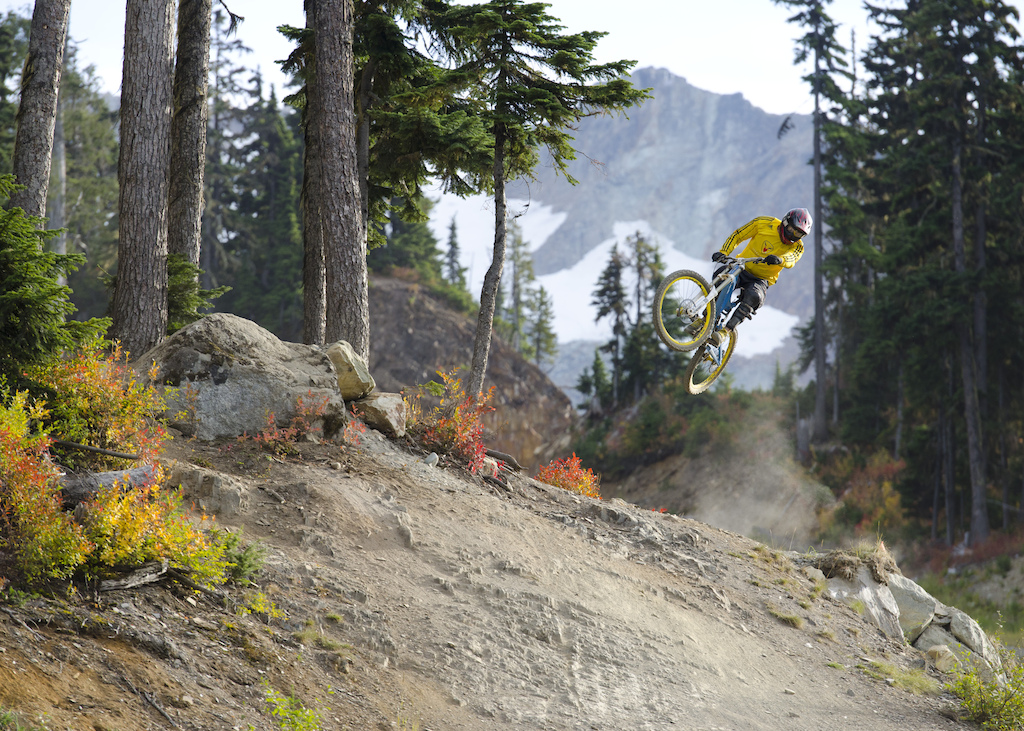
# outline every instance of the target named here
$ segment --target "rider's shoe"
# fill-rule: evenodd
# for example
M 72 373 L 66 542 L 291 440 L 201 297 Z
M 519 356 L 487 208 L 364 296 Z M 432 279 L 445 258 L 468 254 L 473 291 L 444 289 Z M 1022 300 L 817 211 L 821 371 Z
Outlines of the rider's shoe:
M 714 332 L 709 336 L 708 341 L 711 344 L 716 347 L 721 347 L 726 342 L 727 334 L 723 328 Z

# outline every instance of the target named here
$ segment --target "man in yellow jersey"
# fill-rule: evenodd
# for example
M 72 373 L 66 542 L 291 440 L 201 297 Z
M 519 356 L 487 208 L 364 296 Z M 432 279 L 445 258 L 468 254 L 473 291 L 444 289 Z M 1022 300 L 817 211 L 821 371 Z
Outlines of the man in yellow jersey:
M 781 220 L 768 215 L 756 218 L 734 231 L 719 250 L 712 255 L 712 261 L 720 262 L 735 251 L 742 241 L 748 242 L 735 258 L 764 257 L 764 263 L 747 263 L 737 279 L 736 285 L 740 292 L 740 302 L 724 328 L 731 331 L 742 321 L 750 318 L 763 303 L 769 286 L 776 282 L 782 269 L 794 267 L 803 254 L 802 238 L 811 231 L 812 219 L 806 208 L 789 210 Z M 717 345 L 721 343 L 721 335 L 717 332 L 712 334 L 710 340 Z M 715 271 L 716 276 L 722 266 Z

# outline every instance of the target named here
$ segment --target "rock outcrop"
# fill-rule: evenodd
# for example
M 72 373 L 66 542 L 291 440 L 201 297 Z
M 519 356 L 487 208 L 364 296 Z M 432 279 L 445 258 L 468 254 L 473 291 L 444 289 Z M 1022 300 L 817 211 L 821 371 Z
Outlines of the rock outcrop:
M 139 362 L 145 365 L 157 363 L 156 385 L 173 388 L 168 397 L 170 424 L 184 433 L 204 440 L 258 433 L 266 427 L 270 414 L 280 424 L 285 424 L 295 416 L 298 397 L 310 397 L 325 400 L 323 419 L 326 433 L 335 432 L 344 420 L 344 402 L 337 389 L 335 369 L 326 353 L 318 347 L 284 342 L 252 321 L 230 314 L 218 313 L 203 318 L 183 328 L 143 355 Z
M 889 553 L 882 548 L 867 556 L 841 551 L 833 551 L 825 555 L 793 556 L 795 561 L 821 569 L 828 582 L 828 591 L 831 597 L 853 608 L 867 618 L 887 636 L 902 639 L 925 654 L 936 666 L 945 671 L 955 662 L 964 662 L 977 666 L 984 674 L 1001 673 L 1001 661 L 996 647 L 975 620 L 961 610 L 942 604 L 914 581 L 902 575 Z

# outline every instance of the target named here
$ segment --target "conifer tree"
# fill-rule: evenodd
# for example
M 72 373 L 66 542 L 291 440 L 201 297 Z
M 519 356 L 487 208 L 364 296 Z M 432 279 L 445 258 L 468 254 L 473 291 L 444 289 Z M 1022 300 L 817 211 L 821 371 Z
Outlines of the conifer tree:
M 456 222 L 454 215 L 449 226 L 449 234 L 445 259 L 445 277 L 448 283 L 462 289 L 466 289 L 466 268 L 461 266 L 460 261 L 460 249 L 458 241 Z
M 87 260 L 79 269 L 71 271 L 68 282 L 72 290 L 72 299 L 82 317 L 97 317 L 108 313 L 109 293 L 105 281 L 116 272 L 118 187 L 117 170 L 119 147 L 117 135 L 118 113 L 108 107 L 93 67 L 79 68 L 77 47 L 71 43 L 66 54 L 60 100 L 63 121 L 67 179 L 67 190 L 63 224 L 67 231 L 67 250 L 84 254 Z
M 263 99 L 257 83 L 252 105 L 244 110 L 246 138 L 236 151 L 239 172 L 233 186 L 237 191 L 238 225 L 231 245 L 239 265 L 232 279 L 232 289 L 220 300 L 218 307 L 255 321 L 286 340 L 300 340 L 302 323 L 302 302 L 300 288 L 302 277 L 302 243 L 299 225 L 299 180 L 301 164 L 300 148 L 272 90 L 269 99 Z
M 207 137 L 206 168 L 204 174 L 205 199 L 202 221 L 202 240 L 200 253 L 203 287 L 212 288 L 226 284 L 233 278 L 239 264 L 233 243 L 239 227 L 237 191 L 234 183 L 241 171 L 238 154 L 239 132 L 244 129 L 244 103 L 253 98 L 250 87 L 246 86 L 244 77 L 251 72 L 241 64 L 240 57 L 251 52 L 233 33 L 230 17 L 218 8 L 213 14 L 210 58 L 209 121 Z
M 611 353 L 612 370 L 611 379 L 611 405 L 617 405 L 619 398 L 619 385 L 623 370 L 622 355 L 628 331 L 628 296 L 625 288 L 624 279 L 626 261 L 620 253 L 616 242 L 613 247 L 607 264 L 598 280 L 591 304 L 597 308 L 595 323 L 607 317 L 611 319 L 612 339 L 600 348 L 601 352 Z
M 20 207 L 31 217 L 44 217 L 50 176 L 57 105 L 66 42 L 71 0 L 35 0 L 27 55 L 21 78 L 21 92 L 17 115 L 17 129 L 13 157 L 13 172 L 22 188 L 11 193 L 10 205 Z
M 557 336 L 553 329 L 554 323 L 554 300 L 542 285 L 530 292 L 529 307 L 529 317 L 526 328 L 526 332 L 530 345 L 530 350 L 534 363 L 541 368 L 554 362 L 558 352 Z
M 483 282 L 468 392 L 475 395 L 482 391 L 490 345 L 496 296 L 505 262 L 507 227 L 506 181 L 530 174 L 537 162 L 537 147 L 546 146 L 556 171 L 575 182 L 567 172 L 567 163 L 576 157 L 569 128 L 585 116 L 624 109 L 643 101 L 647 92 L 634 89 L 625 75 L 633 65 L 633 61 L 593 64 L 593 50 L 602 33 L 589 32 L 563 35 L 556 19 L 546 13 L 547 5 L 516 0 L 495 0 L 481 4 L 462 6 L 431 0 L 439 33 L 458 65 L 456 70 L 472 82 L 470 95 L 494 142 L 490 181 L 495 207 L 495 229 L 492 261 Z
M 821 180 L 822 166 L 822 126 L 821 97 L 835 99 L 839 94 L 833 75 L 841 72 L 846 63 L 842 56 L 843 50 L 835 39 L 836 25 L 824 9 L 832 0 L 772 0 L 776 4 L 798 9 L 797 13 L 788 20 L 806 27 L 807 31 L 797 42 L 795 63 L 801 64 L 813 53 L 813 72 L 803 78 L 811 83 L 814 97 L 814 154 L 812 163 L 814 168 L 814 219 L 817 223 L 812 232 L 814 238 L 815 366 L 816 389 L 814 417 L 814 440 L 821 443 L 828 438 L 826 418 L 825 305 L 824 301 Z
M 16 118 L 18 107 L 18 83 L 27 50 L 31 19 L 11 9 L 0 20 L 0 174 L 7 174 L 13 171 L 12 163 L 16 130 Z
M 119 204 L 118 275 L 111 306 L 111 336 L 120 340 L 128 352 L 139 357 L 165 337 L 167 322 L 167 201 L 170 140 L 170 110 L 173 69 L 172 45 L 175 4 L 169 0 L 128 0 L 126 16 L 122 93 L 120 113 Z

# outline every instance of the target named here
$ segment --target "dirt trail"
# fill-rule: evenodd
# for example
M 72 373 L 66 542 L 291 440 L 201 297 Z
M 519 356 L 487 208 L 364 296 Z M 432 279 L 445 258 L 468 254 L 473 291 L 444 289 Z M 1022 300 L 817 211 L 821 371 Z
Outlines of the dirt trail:
M 287 618 L 238 610 L 254 603 L 254 587 L 234 588 L 231 608 L 168 584 L 102 595 L 98 604 L 34 599 L 0 614 L 0 705 L 32 717 L 44 713 L 53 729 L 276 729 L 266 701 L 268 685 L 318 711 L 327 729 L 761 729 L 967 729 L 954 719 L 949 697 L 912 695 L 858 669 L 874 659 L 909 668 L 920 662 L 916 652 L 886 639 L 850 609 L 813 593 L 814 584 L 783 556 L 748 539 L 697 522 L 612 501 L 594 501 L 514 475 L 507 490 L 456 470 L 426 466 L 415 453 L 368 433 L 357 450 L 304 446 L 304 460 L 269 461 L 206 445 L 177 442 L 170 454 L 245 478 L 246 493 L 241 515 L 221 521 L 270 546 L 259 589 Z M 796 628 L 775 616 L 800 617 Z

